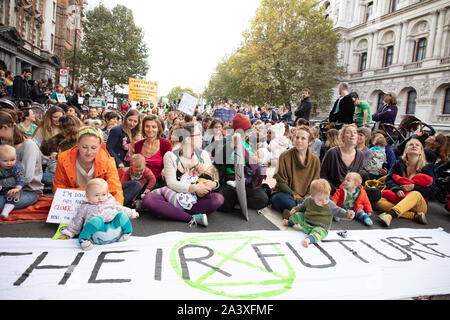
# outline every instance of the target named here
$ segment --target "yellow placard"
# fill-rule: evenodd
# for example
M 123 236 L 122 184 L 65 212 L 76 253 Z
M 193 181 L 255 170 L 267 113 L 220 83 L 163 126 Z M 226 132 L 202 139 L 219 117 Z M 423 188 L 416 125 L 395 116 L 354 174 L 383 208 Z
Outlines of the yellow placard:
M 158 83 L 141 79 L 129 78 L 129 95 L 128 100 L 132 101 L 143 102 L 158 102 Z

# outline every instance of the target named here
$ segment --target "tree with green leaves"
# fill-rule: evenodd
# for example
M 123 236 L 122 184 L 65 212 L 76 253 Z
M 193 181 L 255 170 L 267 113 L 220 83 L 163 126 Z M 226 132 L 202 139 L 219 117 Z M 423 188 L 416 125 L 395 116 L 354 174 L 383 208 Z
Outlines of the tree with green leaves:
M 184 88 L 184 89 L 180 86 L 178 86 L 171 89 L 171 91 L 165 96 L 169 99 L 169 103 L 173 103 L 175 100 L 177 104 L 178 102 L 178 101 L 182 99 L 183 93 L 185 93 L 185 92 L 196 98 L 198 97 L 196 93 L 190 88 Z
M 148 55 L 148 49 L 143 41 L 144 36 L 141 28 L 135 25 L 132 11 L 123 5 L 116 5 L 111 11 L 101 3 L 98 7 L 88 11 L 85 18 L 82 22 L 82 26 L 83 36 L 80 49 L 77 53 L 77 57 L 79 64 L 76 68 L 80 70 L 80 80 L 93 89 L 98 93 L 107 90 L 113 91 L 117 85 L 127 85 L 129 78 L 136 78 L 145 77 L 149 68 L 147 61 Z M 73 56 L 73 51 L 65 54 L 65 57 Z
M 337 83 L 337 78 L 343 75 L 343 68 L 338 65 L 337 56 L 337 48 L 340 36 L 334 31 L 332 21 L 326 17 L 323 8 L 319 6 L 317 1 L 311 0 L 262 0 L 249 30 L 245 31 L 243 44 L 231 56 L 226 58 L 217 65 L 216 72 L 211 78 L 204 95 L 210 103 L 229 100 L 256 105 L 272 105 L 276 106 L 297 104 L 301 98 L 301 92 L 303 88 L 310 88 L 313 94 L 311 98 L 314 107 L 328 107 L 332 94 L 332 90 Z

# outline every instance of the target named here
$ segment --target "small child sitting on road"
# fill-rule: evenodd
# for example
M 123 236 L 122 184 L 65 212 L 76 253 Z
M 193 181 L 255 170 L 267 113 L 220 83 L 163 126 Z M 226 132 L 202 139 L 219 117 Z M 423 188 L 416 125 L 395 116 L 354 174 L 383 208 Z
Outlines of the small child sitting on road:
M 6 144 L 0 146 L 0 203 L 5 203 L 0 214 L 0 218 L 6 218 L 9 216 L 10 212 L 14 210 L 16 204 L 20 198 L 20 193 L 25 183 L 25 172 L 20 162 L 16 160 L 16 151 L 14 147 Z
M 336 192 L 333 196 L 333 202 L 338 206 L 342 208 L 347 210 L 352 209 L 355 213 L 355 220 L 363 221 L 366 225 L 370 226 L 374 225 L 370 217 L 369 217 L 373 211 L 372 207 L 366 192 L 362 185 L 362 178 L 359 173 L 353 172 L 349 172 L 346 176 L 344 181 Z
M 142 191 L 143 195 L 147 194 L 152 190 L 156 183 L 156 179 L 154 175 L 150 169 L 146 165 L 146 161 L 144 156 L 140 154 L 135 154 L 131 157 L 130 164 L 130 168 L 123 170 L 118 170 L 121 182 L 132 181 L 137 181 L 141 183 L 142 188 L 146 187 Z
M 331 187 L 326 179 L 317 179 L 312 182 L 310 188 L 310 197 L 306 199 L 303 203 L 291 210 L 289 220 L 285 219 L 283 221 L 284 226 L 292 226 L 296 224 L 301 226 L 303 230 L 308 236 L 303 241 L 303 246 L 307 247 L 311 244 L 318 242 L 327 236 L 331 225 L 333 216 L 345 217 L 349 219 L 353 219 L 355 214 L 353 210 L 346 210 L 338 207 L 334 202 L 330 201 L 330 197 Z
M 138 219 L 139 215 L 136 210 L 121 206 L 108 191 L 108 185 L 106 181 L 100 178 L 96 178 L 89 181 L 86 186 L 86 201 L 80 205 L 75 216 L 70 223 L 67 228 L 60 229 L 62 234 L 58 239 L 67 239 L 79 234 L 79 242 L 83 250 L 88 250 L 92 249 L 93 243 L 101 245 L 128 240 L 132 232 L 132 226 L 129 218 Z

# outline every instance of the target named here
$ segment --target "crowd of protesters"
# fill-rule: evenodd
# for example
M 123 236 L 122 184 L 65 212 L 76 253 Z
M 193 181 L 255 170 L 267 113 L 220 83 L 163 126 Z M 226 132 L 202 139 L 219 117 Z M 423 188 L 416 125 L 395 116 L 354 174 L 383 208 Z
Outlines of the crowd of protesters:
M 380 130 L 383 123 L 395 124 L 397 114 L 396 97 L 394 93 L 385 93 L 384 104 L 372 115 L 368 105 L 344 83 L 339 85 L 339 97 L 333 105 L 325 129 L 309 121 L 312 111 L 311 90 L 303 89 L 301 102 L 296 106 L 283 108 L 283 112 L 271 107 L 244 107 L 228 104 L 196 111 L 192 116 L 166 105 L 140 105 L 137 109 L 126 103 L 114 110 L 104 107 L 82 108 L 82 91 L 69 92 L 59 85 L 49 91 L 48 81 L 41 80 L 29 85 L 30 70 L 25 71 L 15 78 L 11 73 L 0 71 L 2 95 L 17 97 L 17 110 L 0 109 L 0 137 L 2 144 L 8 144 L 15 148 L 17 161 L 24 169 L 24 183 L 14 209 L 25 208 L 36 202 L 44 192 L 51 193 L 59 188 L 84 190 L 91 179 L 102 178 L 108 183 L 110 194 L 122 205 L 164 218 L 207 226 L 209 213 L 234 211 L 240 202 L 236 189 L 237 180 L 234 149 L 242 147 L 244 158 L 245 187 L 248 207 L 259 211 L 270 206 L 286 218 L 292 215 L 292 208 L 302 204 L 310 195 L 311 182 L 324 178 L 330 186 L 330 199 L 339 189 L 343 198 L 334 200 L 341 205 L 356 207 L 359 196 L 367 191 L 369 202 L 364 217 L 371 216 L 373 211 L 379 211 L 379 220 L 388 227 L 397 216 L 426 224 L 427 201 L 433 197 L 437 168 L 448 163 L 449 138 L 441 134 L 426 137 L 420 129 L 401 147 L 389 145 L 390 129 Z M 27 100 L 48 105 L 41 121 L 36 120 Z M 360 175 L 362 181 L 349 191 L 345 182 L 350 172 Z M 221 109 L 231 111 L 233 117 L 225 120 L 214 115 Z M 59 102 L 57 93 L 65 96 L 65 103 Z M 378 182 L 384 187 L 367 187 Z M 267 171 L 273 168 L 273 176 L 267 177 Z M 275 182 L 272 186 L 266 181 L 272 177 Z M 4 202 L 0 199 L 0 212 Z M 3 190 L 12 186 L 2 185 Z M 2 199 L 8 196 L 2 192 Z

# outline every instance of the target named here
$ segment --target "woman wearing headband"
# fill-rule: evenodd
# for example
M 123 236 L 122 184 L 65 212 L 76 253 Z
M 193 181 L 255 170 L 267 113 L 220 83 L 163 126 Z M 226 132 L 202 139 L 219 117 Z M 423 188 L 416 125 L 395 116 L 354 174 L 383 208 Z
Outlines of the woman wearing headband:
M 88 181 L 94 178 L 102 178 L 108 183 L 109 191 L 120 204 L 124 205 L 124 195 L 114 159 L 109 155 L 103 142 L 103 135 L 100 130 L 89 127 L 84 127 L 79 130 L 77 138 L 77 146 L 59 154 L 55 174 L 53 185 L 55 193 L 58 188 L 84 190 Z

